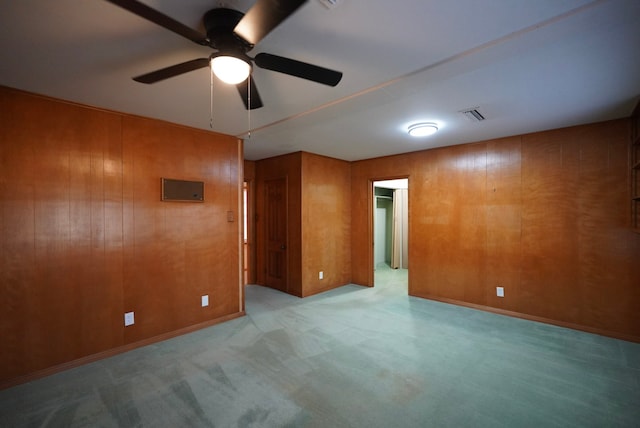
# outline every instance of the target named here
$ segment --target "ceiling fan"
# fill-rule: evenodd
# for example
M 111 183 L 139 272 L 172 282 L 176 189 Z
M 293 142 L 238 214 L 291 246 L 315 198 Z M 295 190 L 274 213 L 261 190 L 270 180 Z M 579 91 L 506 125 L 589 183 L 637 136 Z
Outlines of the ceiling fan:
M 211 66 L 213 72 L 222 80 L 235 85 L 247 109 L 255 109 L 263 106 L 257 89 L 253 80 L 247 78 L 252 69 L 252 63 L 261 68 L 279 72 L 330 86 L 336 86 L 342 78 L 342 73 L 315 65 L 267 53 L 258 53 L 254 58 L 247 55 L 262 39 L 307 1 L 305 0 L 258 0 L 245 14 L 229 8 L 215 8 L 208 11 L 202 19 L 206 30 L 205 35 L 136 0 L 106 0 L 145 19 L 163 27 L 200 45 L 211 47 L 216 50 L 209 58 L 199 58 L 150 72 L 133 78 L 137 82 L 150 84 L 205 67 Z M 222 75 L 227 69 L 227 76 Z

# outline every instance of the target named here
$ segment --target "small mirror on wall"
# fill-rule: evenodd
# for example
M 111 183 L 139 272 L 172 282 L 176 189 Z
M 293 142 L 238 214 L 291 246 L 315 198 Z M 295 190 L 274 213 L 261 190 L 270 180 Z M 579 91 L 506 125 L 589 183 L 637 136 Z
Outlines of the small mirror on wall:
M 191 181 L 163 178 L 161 180 L 161 200 L 164 201 L 200 202 L 204 202 L 204 182 L 198 181 Z

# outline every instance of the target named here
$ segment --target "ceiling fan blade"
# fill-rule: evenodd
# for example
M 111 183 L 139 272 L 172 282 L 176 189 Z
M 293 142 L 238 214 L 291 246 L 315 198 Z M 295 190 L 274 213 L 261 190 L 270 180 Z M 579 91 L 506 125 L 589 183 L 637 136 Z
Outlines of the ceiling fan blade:
M 255 4 L 251 7 L 236 26 L 234 32 L 251 44 L 255 45 L 308 0 L 257 0 Z
M 150 84 L 192 71 L 209 66 L 209 58 L 200 58 L 197 59 L 178 64 L 158 70 L 132 78 L 134 80 L 141 83 Z
M 208 46 L 209 42 L 208 38 L 204 35 L 160 12 L 136 0 L 106 0 L 129 11 L 147 20 L 165 28 L 198 44 Z
M 330 86 L 336 86 L 340 81 L 343 73 L 314 65 L 266 53 L 259 53 L 254 60 L 256 65 L 262 68 L 287 74 Z
M 236 86 L 245 106 L 246 109 L 249 110 L 248 97 L 249 99 L 249 83 L 251 88 L 250 91 L 250 100 L 251 110 L 263 107 L 263 104 L 256 86 L 252 78 L 249 78 L 244 81 L 236 85 Z

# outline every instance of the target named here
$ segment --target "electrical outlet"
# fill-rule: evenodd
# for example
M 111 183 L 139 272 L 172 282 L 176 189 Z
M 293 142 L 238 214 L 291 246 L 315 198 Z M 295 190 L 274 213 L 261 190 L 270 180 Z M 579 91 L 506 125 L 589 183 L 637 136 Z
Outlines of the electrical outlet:
M 496 287 L 496 295 L 499 297 L 504 297 L 504 287 Z
M 209 304 L 209 297 L 208 295 L 205 295 L 201 296 L 201 306 L 204 307 L 208 306 Z
M 124 314 L 124 325 L 127 326 L 133 325 L 135 323 L 134 318 L 134 312 L 128 312 Z
M 323 271 L 320 271 L 319 274 L 319 279 L 322 280 L 324 275 L 323 276 Z

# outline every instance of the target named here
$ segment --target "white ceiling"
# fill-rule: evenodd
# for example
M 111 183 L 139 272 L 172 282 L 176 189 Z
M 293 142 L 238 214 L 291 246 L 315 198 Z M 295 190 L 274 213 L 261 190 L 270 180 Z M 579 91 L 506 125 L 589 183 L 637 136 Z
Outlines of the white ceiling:
M 250 55 L 267 52 L 343 71 L 342 82 L 334 88 L 255 67 L 253 75 L 265 107 L 247 114 L 235 88 L 214 82 L 213 130 L 246 138 L 248 129 L 254 129 L 245 143 L 245 158 L 254 160 L 301 150 L 346 160 L 357 160 L 629 116 L 640 94 L 640 0 L 399 0 L 342 0 L 337 8 L 328 9 L 318 0 L 310 0 L 259 43 Z M 204 129 L 210 129 L 210 73 L 206 68 L 148 86 L 134 81 L 130 77 L 188 60 L 207 56 L 212 52 L 104 0 L 0 0 L 0 85 L 108 109 L 150 117 Z M 146 4 L 203 33 L 201 18 L 208 9 L 223 6 L 245 11 L 254 3 L 249 0 L 144 0 Z M 437 122 L 441 131 L 430 137 L 415 140 L 405 133 L 408 124 L 418 121 Z M 479 123 L 469 122 L 459 111 L 474 106 L 488 119 Z

